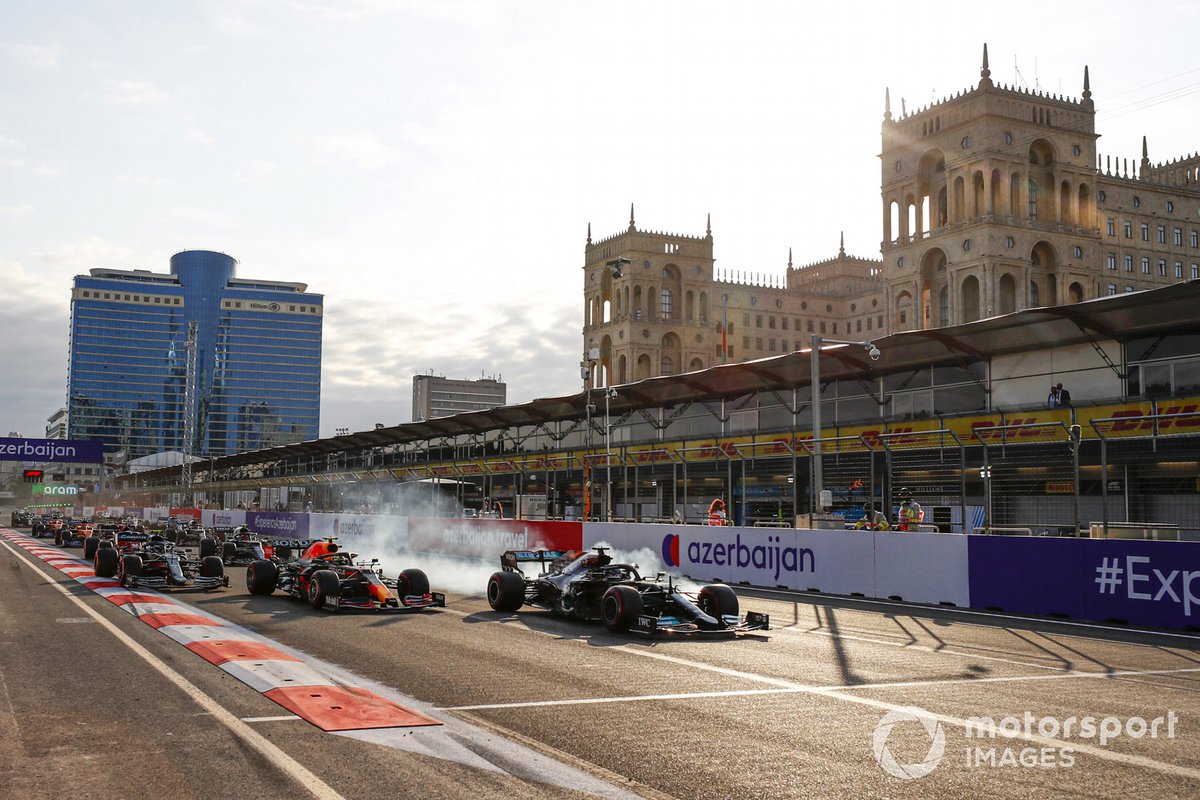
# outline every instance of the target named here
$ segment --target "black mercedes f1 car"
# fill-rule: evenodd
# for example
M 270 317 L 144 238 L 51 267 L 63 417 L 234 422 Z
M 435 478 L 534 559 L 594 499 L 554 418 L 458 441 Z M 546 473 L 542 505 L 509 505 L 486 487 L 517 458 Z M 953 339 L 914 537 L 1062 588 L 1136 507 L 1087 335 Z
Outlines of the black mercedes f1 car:
M 729 636 L 769 629 L 769 615 L 752 611 L 740 619 L 738 597 L 732 588 L 723 584 L 706 585 L 693 595 L 678 588 L 672 579 L 661 574 L 651 578 L 641 576 L 636 565 L 614 563 L 604 547 L 596 547 L 593 552 L 559 551 L 507 551 L 501 557 L 502 570 L 493 574 L 487 583 L 488 602 L 496 611 L 513 612 L 526 605 L 549 610 L 559 615 L 589 621 L 602 621 L 611 632 L 664 633 L 680 635 Z M 542 573 L 535 577 L 526 577 L 519 565 L 532 562 L 540 563 Z
M 395 578 L 385 577 L 376 558 L 369 561 L 356 561 L 357 554 L 342 551 L 332 538 L 311 543 L 298 560 L 283 562 L 262 559 L 251 562 L 247 568 L 246 579 L 248 592 L 257 595 L 268 595 L 277 589 L 306 601 L 315 609 L 390 612 L 409 612 L 431 607 L 445 607 L 445 593 L 430 591 L 428 578 L 420 569 L 405 569 Z

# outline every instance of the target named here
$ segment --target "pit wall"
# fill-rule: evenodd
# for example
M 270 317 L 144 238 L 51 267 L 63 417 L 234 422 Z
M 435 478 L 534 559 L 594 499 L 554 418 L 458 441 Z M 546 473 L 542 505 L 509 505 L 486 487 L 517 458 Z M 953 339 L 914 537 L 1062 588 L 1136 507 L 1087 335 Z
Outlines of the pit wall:
M 283 539 L 307 539 L 337 536 L 349 545 L 383 538 L 415 552 L 492 562 L 506 549 L 579 549 L 607 543 L 619 559 L 636 562 L 647 572 L 661 571 L 703 582 L 721 582 L 1002 611 L 1008 613 L 1060 616 L 1076 620 L 1119 621 L 1138 626 L 1183 629 L 1200 628 L 1200 542 L 1116 540 L 942 534 L 517 520 L 429 518 L 344 514 L 192 510 L 206 526 L 248 525 L 252 531 Z M 136 509 L 136 515 L 151 521 L 186 509 Z
M 654 553 L 664 571 L 703 582 L 719 581 L 931 604 L 943 604 L 1011 613 L 1061 616 L 1075 620 L 1118 621 L 1137 626 L 1183 629 L 1200 628 L 1200 543 L 1192 542 L 989 536 L 966 536 L 953 534 L 840 531 L 589 523 L 583 528 L 583 546 L 607 543 L 623 554 Z

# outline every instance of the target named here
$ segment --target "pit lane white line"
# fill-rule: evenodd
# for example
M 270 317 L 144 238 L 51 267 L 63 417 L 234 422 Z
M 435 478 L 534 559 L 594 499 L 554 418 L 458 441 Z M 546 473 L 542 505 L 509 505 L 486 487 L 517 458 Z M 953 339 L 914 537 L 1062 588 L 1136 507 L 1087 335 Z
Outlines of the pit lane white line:
M 1085 678 L 1114 680 L 1125 676 L 1159 675 L 1200 672 L 1200 667 L 1183 669 L 1130 671 L 1103 673 L 1065 672 L 1053 675 L 1039 675 L 890 682 L 863 684 L 847 684 L 831 686 L 809 686 L 798 684 L 780 688 L 645 695 L 518 702 L 447 707 L 440 710 L 461 711 L 559 706 L 647 701 L 808 693 L 825 695 L 836 692 L 904 688 L 1011 682 L 1027 682 Z M 747 673 L 738 673 L 738 676 L 754 680 L 756 676 Z
M 910 712 L 913 707 L 849 694 L 845 690 L 874 688 L 870 685 L 822 687 L 806 686 L 783 680 L 639 649 L 631 646 L 618 646 L 611 649 L 643 657 L 661 660 L 702 670 L 764 683 L 778 687 L 774 690 L 745 690 L 746 694 L 770 694 L 805 693 L 877 709 L 886 712 L 899 711 Z M 1116 752 L 1070 739 L 1061 739 L 1033 734 L 1025 735 L 1023 731 L 1013 738 L 1019 738 L 1041 746 L 1059 748 L 1068 747 L 1077 753 L 1089 755 L 1095 758 L 1200 781 L 1200 770 L 1159 761 L 1147 757 Z M 1012 678 L 969 679 L 974 683 L 1023 680 L 1029 681 L 1076 677 L 1098 679 L 1106 678 L 1113 673 L 1072 673 L 1049 675 L 1020 676 Z M 966 719 L 925 711 L 940 722 L 965 730 L 974 725 Z M 545 636 L 558 637 L 556 633 L 540 631 L 517 625 L 515 629 Z M 533 705 L 556 705 L 572 704 L 571 700 L 559 701 L 544 701 Z M 450 612 L 464 617 L 471 614 L 453 609 L 442 609 L 443 613 Z M 896 688 L 904 684 L 880 684 L 878 688 Z M 1189 669 L 1170 671 L 1193 672 L 1200 668 Z M 645 698 L 631 697 L 626 700 L 631 702 Z M 491 624 L 512 624 L 499 620 Z M 916 682 L 921 685 L 929 685 L 936 682 Z
M 303 719 L 295 715 L 282 715 L 280 716 L 250 717 L 240 718 L 242 722 L 251 723 L 258 723 L 282 721 L 297 721 Z
M 1022 667 L 1040 669 L 1057 672 L 1067 672 L 1072 671 L 1061 666 L 1037 663 L 944 648 L 936 648 L 926 645 L 921 645 L 904 642 L 816 629 L 802 629 L 794 626 L 772 627 L 771 633 L 797 636 L 816 635 L 834 639 L 871 643 L 911 651 L 931 654 L 990 661 Z M 1145 646 L 1132 643 L 1121 643 L 1127 646 Z M 1074 637 L 1087 638 L 1092 641 L 1097 641 L 1088 637 Z
M 234 735 L 263 756 L 315 798 L 319 800 L 345 800 L 342 796 L 286 753 L 256 732 L 214 700 L 139 644 L 58 582 L 53 580 L 48 583 L 78 606 L 118 640 L 182 691 Z M 8 542 L 0 542 L 14 557 L 38 574 L 43 574 L 36 566 Z

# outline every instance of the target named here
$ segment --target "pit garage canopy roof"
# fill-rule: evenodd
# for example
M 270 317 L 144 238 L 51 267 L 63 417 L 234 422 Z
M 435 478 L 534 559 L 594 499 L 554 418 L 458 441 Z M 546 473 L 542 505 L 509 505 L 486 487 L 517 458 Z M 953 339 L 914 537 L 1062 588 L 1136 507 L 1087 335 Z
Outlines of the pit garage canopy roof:
M 865 348 L 852 345 L 822 349 L 821 377 L 823 382 L 939 364 L 973 361 L 1007 353 L 1037 350 L 1106 339 L 1125 340 L 1145 335 L 1200 331 L 1200 280 L 1159 289 L 1123 294 L 1068 305 L 1032 309 L 957 326 L 899 333 L 872 340 L 882 353 L 878 362 L 869 360 Z M 336 453 L 583 417 L 587 398 L 582 390 L 574 394 L 474 412 L 219 457 L 214 466 L 218 469 Z M 719 366 L 690 373 L 652 378 L 615 387 L 618 393 L 609 406 L 617 415 L 636 408 L 668 407 L 691 401 L 738 397 L 758 391 L 786 390 L 810 384 L 810 351 L 806 349 L 774 357 Z

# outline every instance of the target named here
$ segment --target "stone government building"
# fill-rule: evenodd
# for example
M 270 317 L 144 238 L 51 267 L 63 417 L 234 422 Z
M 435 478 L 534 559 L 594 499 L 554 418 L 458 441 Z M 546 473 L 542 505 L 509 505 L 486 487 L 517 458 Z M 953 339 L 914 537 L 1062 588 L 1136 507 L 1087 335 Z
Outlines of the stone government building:
M 790 257 L 785 276 L 748 279 L 741 273 L 715 272 L 711 219 L 702 237 L 638 230 L 631 205 L 628 230 L 593 243 L 589 224 L 584 269 L 584 351 L 600 351 L 588 374 L 588 386 L 613 385 L 779 354 L 807 347 L 812 333 L 857 340 L 902 331 L 943 327 L 1035 307 L 1057 305 L 1200 278 L 1200 154 L 1152 165 L 1144 137 L 1140 163 L 1098 156 L 1095 109 L 1086 65 L 1080 100 L 998 85 L 991 80 L 985 44 L 979 84 L 931 106 L 894 118 L 886 89 L 881 152 L 882 260 L 849 256 L 842 245 L 836 257 L 796 268 Z

